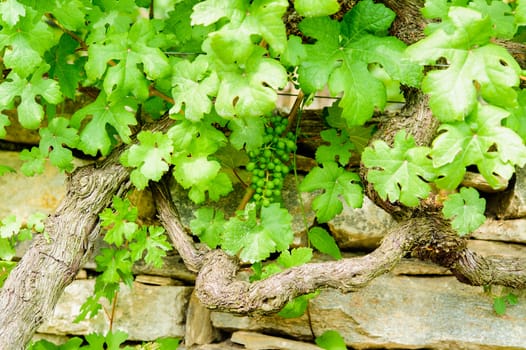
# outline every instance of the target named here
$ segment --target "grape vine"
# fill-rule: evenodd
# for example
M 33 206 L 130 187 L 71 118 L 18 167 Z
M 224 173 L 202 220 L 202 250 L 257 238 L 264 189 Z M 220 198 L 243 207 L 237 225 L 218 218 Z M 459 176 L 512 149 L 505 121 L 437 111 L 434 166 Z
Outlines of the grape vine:
M 526 115 L 525 70 L 501 42 L 507 40 L 523 45 L 526 31 L 526 0 L 426 0 L 421 13 L 430 21 L 421 38 L 409 44 L 392 35 L 396 13 L 382 2 L 362 0 L 340 14 L 341 1 L 273 0 L 169 0 L 160 2 L 143 0 L 1 0 L 0 5 L 0 137 L 6 138 L 16 123 L 29 130 L 38 130 L 39 143 L 19 152 L 23 164 L 19 170 L 0 165 L 0 174 L 19 171 L 28 176 L 42 174 L 47 161 L 69 175 L 75 171 L 74 153 L 96 162 L 126 147 L 118 161 L 130 171 L 130 181 L 136 189 L 144 189 L 167 174 L 187 191 L 189 199 L 200 206 L 189 228 L 211 248 L 219 248 L 254 265 L 254 280 L 309 261 L 313 250 L 292 250 L 292 218 L 282 201 L 284 181 L 294 167 L 293 159 L 302 130 L 291 130 L 290 120 L 275 112 L 279 93 L 289 84 L 311 98 L 325 88 L 336 101 L 324 118 L 317 149 L 307 155 L 314 159 L 297 189 L 316 194 L 312 204 L 317 224 L 327 223 L 342 212 L 344 203 L 356 209 L 362 205 L 365 185 L 370 185 L 381 200 L 413 208 L 440 195 L 442 213 L 459 235 L 469 234 L 485 221 L 485 201 L 475 189 L 460 187 L 467 171 L 475 168 L 494 189 L 526 163 Z M 117 198 L 99 216 L 107 245 L 96 259 L 100 273 L 95 293 L 82 310 L 82 316 L 98 312 L 98 298 L 113 298 L 121 281 L 132 283 L 131 264 L 140 259 L 157 266 L 170 246 L 161 227 L 137 225 L 135 211 L 128 201 Z M 420 89 L 429 97 L 429 107 L 440 126 L 432 141 L 422 146 L 404 130 L 392 134 L 392 142 L 369 138 L 390 117 L 391 100 L 404 104 L 406 91 Z M 4 218 L 0 230 L 1 282 L 13 266 L 13 244 L 27 237 L 18 234 L 25 219 L 28 229 L 41 233 L 43 229 L 35 218 Z M 208 205 L 231 193 L 240 183 L 251 197 L 230 217 Z M 332 237 L 319 226 L 306 231 L 313 247 L 337 259 L 342 257 Z M 162 131 L 146 127 L 159 122 L 171 118 L 172 126 Z M 279 256 L 277 264 L 262 265 L 273 254 Z M 357 170 L 359 166 L 367 169 L 363 182 Z M 299 23 L 289 23 L 289 18 L 299 18 Z

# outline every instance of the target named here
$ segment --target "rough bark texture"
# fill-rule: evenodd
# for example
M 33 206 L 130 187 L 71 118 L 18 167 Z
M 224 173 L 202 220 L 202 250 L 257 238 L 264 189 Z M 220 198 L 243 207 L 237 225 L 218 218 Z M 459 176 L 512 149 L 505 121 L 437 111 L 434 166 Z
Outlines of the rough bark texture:
M 0 293 L 0 350 L 12 350 L 24 349 L 37 328 L 52 311 L 64 289 L 76 276 L 80 268 L 89 256 L 100 231 L 98 224 L 98 214 L 110 204 L 114 195 L 122 195 L 129 187 L 129 176 L 130 170 L 120 165 L 119 158 L 124 148 L 117 149 L 104 161 L 80 168 L 71 174 L 67 180 L 67 194 L 53 215 L 49 216 L 45 224 L 45 230 L 49 236 L 49 241 L 42 235 L 37 236 L 31 247 L 8 277 Z M 154 126 L 152 130 L 164 130 L 173 123 L 166 118 Z

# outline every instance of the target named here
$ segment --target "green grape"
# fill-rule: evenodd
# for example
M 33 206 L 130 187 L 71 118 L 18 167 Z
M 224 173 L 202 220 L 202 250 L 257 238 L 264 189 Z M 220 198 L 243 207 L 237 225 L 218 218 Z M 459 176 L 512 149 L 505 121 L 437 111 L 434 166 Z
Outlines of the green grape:
M 267 118 L 265 125 L 263 139 L 264 143 L 260 149 L 248 152 L 249 160 L 246 166 L 246 170 L 252 173 L 251 187 L 255 192 L 252 198 L 259 206 L 267 206 L 274 202 L 281 202 L 281 197 L 284 177 L 290 170 L 290 164 L 291 152 L 296 151 L 296 136 L 293 132 L 289 131 L 285 134 L 288 124 L 288 119 L 278 116 L 274 116 Z

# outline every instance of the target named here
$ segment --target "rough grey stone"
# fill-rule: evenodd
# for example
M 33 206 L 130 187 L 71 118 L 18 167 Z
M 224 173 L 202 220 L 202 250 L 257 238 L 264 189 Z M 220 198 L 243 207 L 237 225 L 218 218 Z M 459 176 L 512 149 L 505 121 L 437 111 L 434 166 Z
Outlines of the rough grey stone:
M 344 207 L 343 212 L 327 223 L 340 248 L 364 248 L 368 249 L 375 248 L 383 237 L 389 228 L 396 224 L 390 215 L 376 205 L 365 196 L 362 208 L 351 208 L 344 203 Z
M 509 308 L 505 317 L 496 316 L 492 308 L 492 299 L 484 293 L 482 287 L 473 287 L 462 284 L 452 277 L 414 277 L 385 275 L 376 279 L 363 289 L 353 293 L 343 294 L 335 290 L 325 290 L 316 298 L 312 300 L 309 309 L 310 320 L 305 316 L 295 320 L 283 320 L 277 316 L 255 317 L 240 317 L 214 312 L 211 316 L 215 326 L 229 330 L 249 330 L 274 334 L 278 333 L 305 339 L 312 340 L 311 328 L 315 337 L 328 330 L 335 330 L 341 333 L 349 347 L 360 349 L 374 348 L 401 349 L 526 349 L 526 324 L 523 319 L 526 312 L 526 297 L 522 296 L 518 305 Z
M 266 335 L 253 332 L 239 331 L 233 333 L 231 339 L 232 342 L 245 345 L 246 349 L 255 350 L 280 349 L 281 350 L 321 350 L 323 349 L 313 344 L 296 341 L 278 337 Z
M 213 326 L 211 320 L 211 311 L 202 305 L 193 291 L 188 306 L 186 322 L 185 343 L 187 346 L 208 344 L 220 338 L 219 337 L 219 332 Z
M 279 334 L 303 340 L 311 340 L 313 339 L 311 330 L 309 326 L 309 320 L 306 314 L 298 318 L 289 319 L 285 319 L 277 315 L 265 316 L 239 316 L 227 313 L 219 312 L 212 312 L 211 318 L 214 326 L 227 331 L 235 331 L 240 330 L 253 331 L 265 333 L 272 332 L 272 334 Z
M 0 177 L 0 191 L 3 197 L 8 200 L 0 201 L 0 218 L 10 215 L 14 215 L 23 220 L 32 214 L 38 211 L 47 214 L 53 212 L 65 194 L 65 187 L 64 185 L 65 175 L 46 162 L 44 174 L 31 177 L 27 177 L 20 173 L 20 168 L 23 163 L 19 157 L 19 153 L 2 151 L 0 154 L 0 164 L 9 166 L 16 170 L 16 173 L 8 173 Z
M 471 234 L 471 237 L 478 239 L 520 243 L 526 243 L 526 219 L 502 220 L 487 219 L 485 223 Z
M 185 318 L 188 299 L 193 288 L 176 286 L 147 286 L 135 282 L 132 289 L 122 285 L 119 294 L 114 319 L 113 328 L 127 332 L 130 340 L 141 340 L 148 341 L 157 339 L 161 337 L 182 337 L 185 333 Z M 42 333 L 53 334 L 62 334 L 83 335 L 95 332 L 106 334 L 109 325 L 104 312 L 100 312 L 92 319 L 87 319 L 77 323 L 72 322 L 80 312 L 80 307 L 88 297 L 92 295 L 94 287 L 94 280 L 83 280 L 74 282 L 66 288 L 55 309 L 52 316 L 41 325 L 38 331 Z M 106 309 L 111 310 L 110 305 L 102 303 Z

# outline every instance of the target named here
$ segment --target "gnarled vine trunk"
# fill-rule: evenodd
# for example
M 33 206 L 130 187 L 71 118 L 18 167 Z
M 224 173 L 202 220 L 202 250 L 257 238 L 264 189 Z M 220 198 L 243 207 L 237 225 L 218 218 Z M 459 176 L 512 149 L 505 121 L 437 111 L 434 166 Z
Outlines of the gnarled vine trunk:
M 409 253 L 449 268 L 461 282 L 477 285 L 499 284 L 519 288 L 526 287 L 526 261 L 481 257 L 468 250 L 465 241 L 453 232 L 448 222 L 440 216 L 440 202 L 431 196 L 414 209 L 382 200 L 366 181 L 367 169 L 361 166 L 361 175 L 368 197 L 399 220 L 399 225 L 390 231 L 377 249 L 366 256 L 333 262 L 315 263 L 293 268 L 254 283 L 241 282 L 235 278 L 240 263 L 220 250 L 209 250 L 194 244 L 180 224 L 170 193 L 164 183 L 153 184 L 152 189 L 157 203 L 159 216 L 175 247 L 190 270 L 197 272 L 196 291 L 201 301 L 209 307 L 237 313 L 269 313 L 278 311 L 293 297 L 323 288 L 336 288 L 344 292 L 350 292 L 363 287 L 374 278 L 391 270 L 402 257 Z M 122 149 L 117 149 L 104 161 L 78 169 L 68 177 L 66 196 L 55 212 L 46 222 L 46 231 L 50 238 L 49 242 L 42 236 L 37 237 L 29 250 L 9 276 L 0 294 L 0 349 L 12 350 L 23 349 L 39 325 L 49 316 L 64 288 L 71 282 L 90 253 L 93 242 L 99 235 L 98 214 L 109 205 L 113 196 L 123 194 L 129 187 L 129 170 L 121 166 L 118 160 Z M 415 137 L 419 145 L 428 145 L 435 134 L 438 126 L 427 106 L 427 98 L 419 90 L 406 90 L 407 105 L 399 116 L 387 119 L 373 138 L 391 142 L 397 131 L 403 129 Z M 425 22 L 420 14 L 421 1 L 398 1 L 384 0 L 385 4 L 398 14 L 391 33 L 409 44 L 421 38 Z M 166 130 L 173 122 L 166 118 L 155 126 L 156 130 Z M 523 52 L 517 49 L 515 57 L 524 66 Z M 345 1 L 347 9 L 352 7 L 353 1 Z

